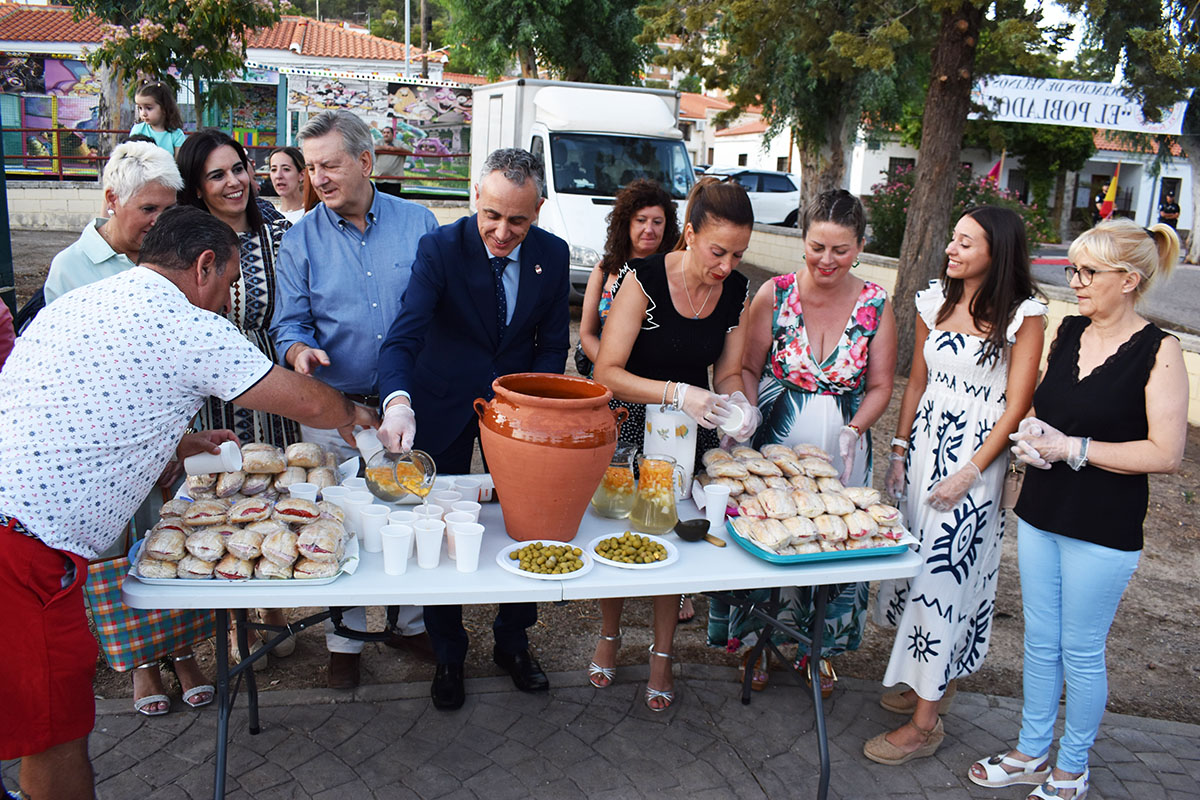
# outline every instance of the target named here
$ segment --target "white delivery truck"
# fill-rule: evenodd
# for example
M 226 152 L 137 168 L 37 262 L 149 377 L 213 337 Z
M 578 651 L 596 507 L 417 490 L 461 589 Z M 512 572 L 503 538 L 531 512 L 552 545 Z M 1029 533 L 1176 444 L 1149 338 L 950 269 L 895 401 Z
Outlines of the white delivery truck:
M 694 182 L 694 173 L 677 123 L 680 99 L 677 91 L 528 79 L 517 79 L 474 88 L 471 129 L 471 180 L 476 181 L 487 154 L 500 147 L 523 147 L 542 159 L 546 170 L 546 196 L 537 225 L 569 242 L 572 285 L 582 294 L 591 269 L 600 261 L 606 239 L 607 219 L 619 189 L 640 176 L 658 180 L 676 200 L 681 228 L 685 200 Z M 475 210 L 475 197 L 471 192 L 471 209 Z

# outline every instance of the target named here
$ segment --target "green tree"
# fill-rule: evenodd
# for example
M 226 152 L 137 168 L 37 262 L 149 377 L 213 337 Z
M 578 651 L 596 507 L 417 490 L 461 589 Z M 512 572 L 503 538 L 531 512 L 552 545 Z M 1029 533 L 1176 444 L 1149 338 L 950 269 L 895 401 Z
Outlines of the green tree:
M 504 73 L 516 57 L 522 77 L 539 77 L 539 65 L 544 66 L 549 76 L 568 80 L 627 85 L 634 83 L 653 50 L 634 41 L 643 26 L 635 11 L 637 0 L 448 0 L 452 18 L 451 31 L 463 48 L 462 55 L 470 67 L 494 77 Z
M 88 56 L 89 64 L 113 71 L 119 82 L 147 78 L 160 80 L 177 89 L 180 83 L 169 71 L 173 66 L 181 77 L 192 82 L 198 120 L 207 102 L 231 106 L 240 101 L 240 93 L 228 80 L 241 74 L 245 63 L 247 38 L 257 29 L 269 27 L 279 21 L 281 0 L 189 0 L 185 4 L 174 0 L 73 0 L 76 17 L 92 14 L 104 23 L 103 40 Z M 202 81 L 208 84 L 207 97 L 201 90 Z

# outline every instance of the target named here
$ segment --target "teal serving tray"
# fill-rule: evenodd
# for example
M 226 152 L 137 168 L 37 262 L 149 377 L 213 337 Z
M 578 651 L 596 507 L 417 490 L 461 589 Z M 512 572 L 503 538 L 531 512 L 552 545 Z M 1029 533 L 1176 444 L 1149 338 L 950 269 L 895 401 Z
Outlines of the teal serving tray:
M 897 544 L 893 546 L 855 550 L 822 552 L 806 554 L 780 555 L 772 552 L 745 538 L 736 531 L 731 523 L 727 518 L 726 527 L 731 539 L 752 555 L 770 563 L 785 565 L 803 564 L 847 559 L 879 557 L 899 554 L 909 549 L 907 544 Z

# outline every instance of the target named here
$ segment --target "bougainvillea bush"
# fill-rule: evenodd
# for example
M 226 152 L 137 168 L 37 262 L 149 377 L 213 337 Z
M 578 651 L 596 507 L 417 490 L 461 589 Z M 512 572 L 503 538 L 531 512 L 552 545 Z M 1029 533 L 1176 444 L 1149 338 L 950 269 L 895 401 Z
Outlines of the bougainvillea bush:
M 873 186 L 871 195 L 861 197 L 867 212 L 871 230 L 867 247 L 870 252 L 897 257 L 900 251 L 909 203 L 914 188 L 915 168 L 906 166 L 898 168 L 884 180 Z M 1027 205 L 1021 202 L 1014 193 L 999 187 L 985 177 L 975 177 L 969 168 L 965 167 L 960 171 L 955 191 L 954 204 L 945 238 L 948 242 L 954 225 L 966 209 L 984 205 L 992 205 L 1010 208 L 1019 214 L 1024 221 L 1030 245 L 1055 240 L 1056 235 L 1044 210 L 1035 204 Z

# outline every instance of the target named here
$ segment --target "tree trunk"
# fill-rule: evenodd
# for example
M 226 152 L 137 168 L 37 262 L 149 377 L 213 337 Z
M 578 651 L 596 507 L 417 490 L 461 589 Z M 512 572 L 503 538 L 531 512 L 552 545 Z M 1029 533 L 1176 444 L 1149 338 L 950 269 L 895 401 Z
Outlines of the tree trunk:
M 106 65 L 99 65 L 97 69 L 97 77 L 101 90 L 98 106 L 98 121 L 100 129 L 115 130 L 122 129 L 120 116 L 123 94 L 123 84 L 118 70 Z M 105 134 L 103 140 L 101 152 L 107 155 L 115 148 L 119 140 L 115 134 Z
M 803 139 L 798 143 L 801 167 L 801 188 L 798 214 L 802 214 L 805 207 L 822 192 L 843 187 L 846 167 L 845 150 L 847 137 L 846 128 L 854 110 L 848 105 L 836 105 L 824 122 L 824 144 L 807 144 Z
M 1188 239 L 1185 258 L 1186 263 L 1193 264 L 1200 264 L 1200 236 L 1198 232 L 1200 228 L 1200 183 L 1197 179 L 1200 175 L 1200 135 L 1184 135 L 1179 138 L 1185 150 L 1191 169 L 1192 178 L 1191 183 L 1193 217 L 1188 228 L 1190 232 Z
M 537 79 L 538 77 L 536 60 L 536 56 L 532 48 L 526 47 L 522 47 L 518 49 L 518 56 L 521 72 L 521 76 L 525 78 Z
M 932 75 L 924 109 L 923 126 L 914 181 L 914 190 L 908 210 L 893 303 L 898 325 L 899 347 L 897 371 L 908 375 L 912 362 L 915 330 L 914 295 L 939 273 L 944 257 L 955 187 L 958 176 L 961 145 L 970 102 L 976 49 L 983 9 L 966 0 L 960 7 L 943 13 L 939 32 L 932 54 Z
M 203 116 L 204 110 L 204 99 L 201 93 L 201 82 L 200 77 L 192 76 L 192 85 L 194 97 L 194 107 L 196 118 L 196 124 L 198 130 L 205 127 Z
M 427 4 L 426 0 L 421 0 L 420 5 L 420 47 L 422 55 L 421 62 L 421 77 L 427 79 L 429 75 L 428 59 L 429 37 L 431 29 L 431 21 L 427 12 Z
M 1060 176 L 1056 200 L 1056 216 L 1060 239 L 1064 243 L 1070 239 L 1071 231 L 1071 220 L 1078 176 L 1075 171 L 1068 171 Z

